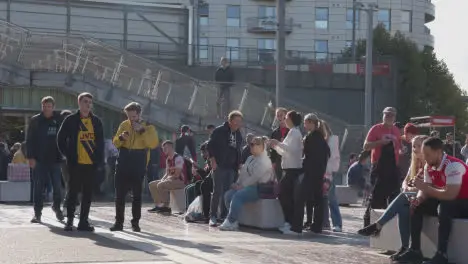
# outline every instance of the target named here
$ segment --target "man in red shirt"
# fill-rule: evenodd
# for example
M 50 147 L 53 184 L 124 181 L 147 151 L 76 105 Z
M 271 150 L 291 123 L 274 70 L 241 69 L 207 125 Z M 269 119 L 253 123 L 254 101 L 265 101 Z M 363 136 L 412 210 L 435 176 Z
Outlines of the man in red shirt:
M 394 107 L 386 107 L 383 111 L 383 122 L 375 125 L 370 129 L 367 135 L 363 148 L 368 151 L 371 151 L 371 164 L 376 164 L 379 158 L 380 158 L 382 146 L 387 144 L 393 141 L 394 145 L 396 162 L 398 162 L 399 153 L 401 144 L 401 137 L 399 129 L 394 125 L 397 111 Z
M 409 250 L 401 256 L 401 261 L 418 261 L 422 260 L 422 255 L 420 249 L 420 240 L 424 215 L 437 215 L 437 208 L 439 205 L 439 223 L 437 252 L 433 258 L 423 264 L 448 264 L 447 249 L 453 218 L 468 218 L 468 166 L 462 161 L 444 153 L 444 142 L 438 138 L 427 138 L 423 144 L 423 152 L 426 163 L 423 174 L 425 178 L 417 177 L 414 181 L 414 185 L 419 191 L 416 197 L 410 201 L 414 211 L 411 218 L 411 246 Z

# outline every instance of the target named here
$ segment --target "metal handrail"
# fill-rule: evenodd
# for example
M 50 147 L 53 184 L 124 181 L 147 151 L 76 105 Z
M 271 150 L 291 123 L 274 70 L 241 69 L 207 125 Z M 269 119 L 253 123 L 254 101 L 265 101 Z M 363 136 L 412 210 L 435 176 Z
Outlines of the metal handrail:
M 120 48 L 109 45 L 101 41 L 81 35 L 69 35 L 32 32 L 10 23 L 0 20 L 0 36 L 3 31 L 8 38 L 18 37 L 11 34 L 19 34 L 20 40 L 11 44 L 8 39 L 4 45 L 0 59 L 7 59 L 20 64 L 25 68 L 89 75 L 98 80 L 107 82 L 114 86 L 158 102 L 169 105 L 190 114 L 195 114 L 199 116 L 207 116 L 216 112 L 217 88 L 221 83 L 201 81 L 153 61 L 141 57 Z M 234 83 L 233 86 L 241 90 L 232 88 L 231 101 L 236 105 L 232 107 L 241 107 L 248 121 L 259 124 L 264 120 L 264 113 L 271 103 L 272 93 L 248 83 Z M 292 100 L 285 99 L 286 107 L 295 108 L 299 111 L 308 112 L 317 112 Z M 333 122 L 340 126 L 346 126 L 345 121 L 320 113 L 321 117 Z M 7 48 L 16 52 L 6 51 Z

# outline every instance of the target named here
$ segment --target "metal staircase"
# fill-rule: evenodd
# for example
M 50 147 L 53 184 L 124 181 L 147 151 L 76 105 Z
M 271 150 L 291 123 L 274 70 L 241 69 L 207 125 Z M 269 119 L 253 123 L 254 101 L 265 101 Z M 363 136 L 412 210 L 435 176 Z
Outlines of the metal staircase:
M 0 62 L 34 72 L 52 72 L 76 76 L 82 76 L 83 80 L 87 79 L 104 83 L 122 94 L 129 94 L 133 98 L 141 98 L 147 106 L 156 105 L 167 111 L 176 111 L 182 113 L 189 118 L 194 118 L 201 122 L 210 122 L 219 121 L 216 117 L 217 84 L 198 80 L 153 61 L 147 60 L 129 52 L 109 45 L 97 40 L 81 36 L 36 33 L 4 21 L 0 21 Z M 273 95 L 269 92 L 250 84 L 236 83 L 231 87 L 231 106 L 243 112 L 248 126 L 260 133 L 264 133 L 271 128 L 273 121 L 273 110 L 271 106 Z M 318 113 L 320 117 L 326 119 L 335 131 L 344 131 L 347 123 L 333 117 Z M 283 106 L 291 109 L 295 109 L 304 113 L 317 112 L 307 107 L 285 98 Z M 145 112 L 151 118 L 153 112 Z M 107 95 L 106 100 L 111 101 Z

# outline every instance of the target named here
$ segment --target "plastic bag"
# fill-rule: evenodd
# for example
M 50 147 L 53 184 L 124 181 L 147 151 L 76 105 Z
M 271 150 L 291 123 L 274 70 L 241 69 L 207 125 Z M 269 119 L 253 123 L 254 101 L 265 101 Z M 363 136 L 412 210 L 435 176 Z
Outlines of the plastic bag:
M 199 196 L 197 196 L 194 200 L 189 206 L 185 215 L 185 219 L 187 222 L 191 222 L 203 220 L 204 216 L 203 218 L 202 197 L 201 195 Z

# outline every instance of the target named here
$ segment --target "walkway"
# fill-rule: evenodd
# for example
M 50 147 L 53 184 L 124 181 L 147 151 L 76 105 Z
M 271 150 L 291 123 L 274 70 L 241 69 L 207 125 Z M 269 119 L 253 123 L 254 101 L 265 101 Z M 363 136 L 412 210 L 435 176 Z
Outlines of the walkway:
M 250 264 L 271 263 L 291 264 L 340 263 L 388 263 L 388 259 L 368 247 L 368 240 L 354 235 L 361 222 L 362 208 L 342 208 L 345 228 L 344 233 L 338 234 L 327 232 L 322 235 L 306 234 L 301 238 L 286 237 L 274 231 L 263 231 L 244 228 L 242 232 L 221 232 L 217 229 L 200 224 L 185 224 L 181 218 L 144 213 L 141 225 L 143 232 L 135 233 L 128 231 L 113 233 L 107 231 L 113 220 L 114 209 L 111 203 L 96 203 L 92 209 L 92 222 L 97 228 L 94 234 L 75 232 L 70 233 L 62 231 L 62 224 L 56 221 L 49 207 L 44 208 L 43 225 L 29 224 L 32 213 L 32 206 L 0 205 L 0 263 L 13 263 L 17 264 L 30 263 L 101 263 L 142 264 L 153 263 L 157 264 L 176 263 L 190 264 L 221 263 L 246 263 Z M 127 210 L 128 221 L 130 218 L 130 210 Z

